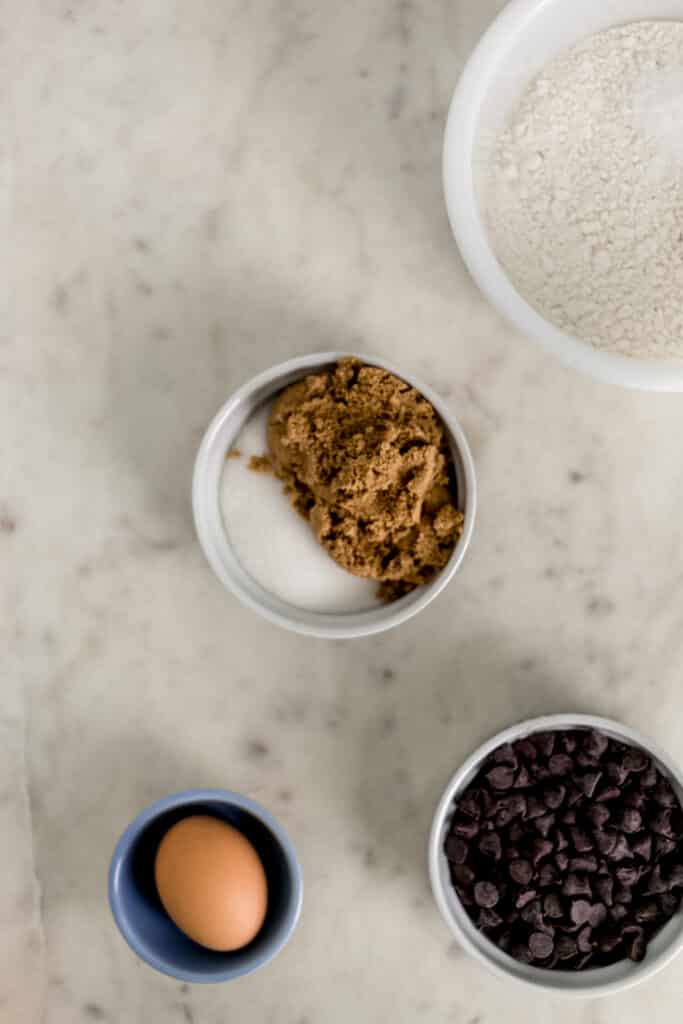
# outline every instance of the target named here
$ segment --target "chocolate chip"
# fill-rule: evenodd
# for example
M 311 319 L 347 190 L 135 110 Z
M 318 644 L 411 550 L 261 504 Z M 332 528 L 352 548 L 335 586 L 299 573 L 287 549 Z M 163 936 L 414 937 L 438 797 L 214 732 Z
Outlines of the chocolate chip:
M 546 759 L 552 755 L 555 744 L 555 733 L 549 732 L 543 733 L 536 733 L 531 739 L 538 752 Z
M 511 823 L 514 819 L 525 816 L 527 809 L 527 802 L 524 796 L 520 794 L 513 794 L 500 800 L 498 806 L 498 812 L 496 816 L 496 823 L 499 827 L 503 827 Z
M 607 774 L 609 781 L 618 787 L 623 786 L 629 774 L 628 770 L 623 763 L 609 762 L 606 767 Z
M 642 772 L 648 767 L 649 761 L 648 757 L 643 751 L 636 748 L 630 748 L 625 754 L 623 762 L 625 768 L 631 772 Z
M 582 926 L 590 922 L 591 910 L 591 904 L 585 900 L 578 899 L 571 902 L 570 909 L 570 916 L 573 923 L 578 926 Z
M 477 921 L 479 928 L 486 931 L 489 930 L 493 930 L 501 926 L 504 922 L 504 920 L 495 910 L 487 908 L 481 908 Z
M 611 907 L 613 903 L 614 880 L 610 875 L 600 876 L 595 880 L 594 886 L 596 894 L 606 906 Z
M 576 827 L 572 827 L 570 830 L 571 839 L 575 849 L 579 853 L 585 853 L 593 850 L 594 845 L 593 841 L 586 832 Z
M 490 857 L 496 861 L 500 859 L 502 855 L 502 848 L 499 834 L 495 832 L 491 832 L 482 836 L 479 841 L 479 849 L 482 855 Z
M 650 861 L 652 857 L 652 836 L 648 834 L 645 834 L 632 841 L 631 846 L 632 852 L 642 858 L 646 861 Z
M 562 935 L 557 938 L 555 945 L 555 950 L 560 960 L 570 959 L 576 955 L 578 951 L 575 939 L 569 935 Z
M 509 866 L 509 873 L 513 881 L 520 885 L 525 886 L 530 882 L 533 876 L 533 869 L 531 863 L 526 860 L 513 860 Z
M 567 854 L 563 852 L 560 852 L 555 855 L 555 863 L 560 871 L 564 873 L 567 869 L 569 864 L 569 858 Z
M 554 948 L 554 944 L 552 938 L 548 935 L 542 932 L 533 932 L 529 939 L 529 948 L 533 958 L 541 960 L 546 959 L 552 955 Z
M 592 888 L 586 875 L 570 873 L 567 877 L 563 885 L 562 890 L 563 894 L 571 897 L 587 895 L 593 897 Z
M 661 913 L 659 905 L 655 902 L 651 900 L 642 903 L 637 906 L 635 912 L 635 920 L 642 924 L 652 924 L 657 921 Z
M 463 839 L 457 836 L 452 835 L 446 840 L 445 850 L 448 860 L 456 864 L 461 865 L 466 862 L 469 850 L 468 845 Z
M 544 913 L 550 918 L 554 919 L 563 917 L 564 913 L 562 903 L 558 895 L 554 892 L 548 894 L 544 897 L 543 906 Z
M 519 892 L 515 902 L 515 905 L 518 910 L 522 910 L 537 898 L 537 891 L 534 889 L 527 889 Z
M 683 812 L 672 787 L 643 751 L 595 733 L 572 730 L 529 737 L 494 751 L 487 763 L 458 799 L 444 849 L 455 891 L 473 921 L 501 950 L 544 969 L 602 967 L 627 957 L 642 958 L 649 939 L 679 910 L 683 893 Z
M 545 839 L 534 839 L 532 845 L 532 861 L 534 865 L 538 865 L 542 859 L 543 859 L 553 852 L 553 844 L 549 841 Z
M 656 803 L 663 807 L 673 807 L 677 803 L 675 794 L 670 784 L 663 779 L 656 786 L 653 793 L 653 798 Z
M 467 819 L 458 819 L 452 828 L 456 835 L 469 840 L 473 839 L 478 833 L 480 828 L 478 821 Z
M 476 903 L 479 907 L 489 909 L 495 906 L 499 900 L 499 892 L 497 887 L 491 882 L 483 881 L 475 883 L 474 890 L 474 898 Z
M 633 886 L 639 881 L 640 873 L 636 867 L 630 866 L 622 866 L 616 870 L 616 878 L 622 886 L 629 887 Z
M 628 845 L 628 843 L 624 835 L 621 833 L 617 835 L 615 844 L 612 850 L 608 855 L 609 859 L 615 862 L 619 862 L 625 859 L 632 859 L 633 855 Z
M 646 951 L 646 943 L 644 933 L 641 928 L 638 933 L 634 934 L 628 950 L 628 955 L 631 960 L 638 963 L 644 959 Z
M 565 786 L 561 785 L 547 786 L 543 792 L 543 801 L 549 810 L 557 810 L 563 802 L 566 796 L 567 791 Z
M 642 820 L 641 815 L 638 810 L 629 808 L 624 810 L 620 826 L 624 832 L 629 834 L 638 832 L 642 825 Z
M 602 772 L 588 772 L 581 776 L 577 781 L 585 796 L 592 798 L 599 783 L 602 777 Z
M 537 755 L 537 749 L 536 745 L 527 739 L 518 740 L 514 745 L 514 750 L 518 757 L 523 759 L 528 762 L 536 761 Z
M 603 734 L 594 730 L 587 734 L 582 745 L 584 752 L 589 756 L 593 757 L 597 760 L 601 759 L 607 749 L 609 742 L 608 738 Z
M 577 948 L 580 953 L 589 953 L 593 951 L 592 930 L 589 924 L 581 928 L 577 936 Z
M 515 775 L 514 769 L 511 766 L 505 765 L 498 765 L 487 773 L 487 778 L 493 789 L 505 791 L 513 786 Z
M 555 815 L 551 813 L 538 818 L 534 822 L 536 828 L 541 835 L 546 839 L 549 834 L 551 829 L 555 823 Z
M 572 858 L 569 862 L 569 869 L 573 872 L 597 872 L 598 868 L 598 862 L 595 856 L 592 855 L 582 856 Z
M 454 876 L 459 884 L 464 887 L 468 887 L 473 884 L 476 876 L 474 872 L 470 866 L 466 864 L 457 864 L 452 866 L 452 871 Z
M 610 811 L 605 805 L 597 803 L 592 806 L 588 812 L 588 817 L 595 829 L 601 829 L 610 818 Z

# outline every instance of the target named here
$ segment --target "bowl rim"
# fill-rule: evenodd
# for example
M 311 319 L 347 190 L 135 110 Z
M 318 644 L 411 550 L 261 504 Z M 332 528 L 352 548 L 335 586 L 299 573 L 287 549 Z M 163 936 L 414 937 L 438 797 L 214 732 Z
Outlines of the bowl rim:
M 109 906 L 117 927 L 130 948 L 147 964 L 161 973 L 179 980 L 197 984 L 223 983 L 250 974 L 269 963 L 283 948 L 292 936 L 300 917 L 303 903 L 303 872 L 294 846 L 287 832 L 275 817 L 259 803 L 237 792 L 216 788 L 203 788 L 181 791 L 163 797 L 144 807 L 127 826 L 119 837 L 110 861 L 107 886 Z M 139 934 L 131 925 L 127 915 L 123 913 L 119 893 L 119 882 L 124 862 L 134 842 L 144 829 L 160 816 L 171 810 L 209 803 L 216 803 L 246 811 L 266 827 L 280 846 L 287 864 L 292 884 L 292 897 L 279 933 L 266 952 L 239 967 L 218 968 L 213 972 L 199 973 L 171 968 L 167 961 L 141 940 Z
M 511 0 L 488 28 L 470 56 L 455 89 L 448 114 L 444 140 L 442 168 L 443 188 L 449 220 L 464 262 L 478 287 L 498 312 L 521 333 L 558 358 L 566 366 L 589 375 L 595 379 L 633 389 L 666 392 L 683 391 L 683 360 L 645 359 L 605 352 L 561 330 L 536 311 L 515 287 L 497 259 L 480 215 L 472 163 L 482 106 L 494 76 L 518 37 L 522 34 L 540 11 L 563 0 Z M 614 18 L 614 25 L 627 23 L 634 18 Z
M 595 977 L 608 968 L 599 968 L 583 972 L 549 971 L 518 963 L 504 954 L 492 943 L 484 940 L 464 910 L 457 917 L 449 900 L 462 907 L 446 888 L 441 869 L 446 825 L 455 798 L 463 787 L 467 785 L 484 760 L 501 745 L 540 732 L 574 728 L 599 730 L 622 738 L 626 741 L 642 748 L 662 766 L 681 797 L 683 793 L 683 773 L 652 740 L 618 721 L 589 714 L 561 713 L 526 719 L 497 733 L 473 751 L 451 777 L 437 805 L 428 841 L 428 869 L 432 892 L 441 915 L 458 943 L 472 956 L 497 976 L 524 986 L 564 999 L 600 998 L 627 990 L 652 977 L 669 964 L 683 950 L 683 921 L 679 922 L 678 932 L 659 953 L 634 966 L 632 972 L 624 977 L 601 982 Z M 563 975 L 574 980 L 571 988 L 561 986 Z
M 200 445 L 195 464 L 192 486 L 192 501 L 196 532 L 205 556 L 218 579 L 246 606 L 273 624 L 304 635 L 326 639 L 352 639 L 376 634 L 399 626 L 427 607 L 447 586 L 461 566 L 470 544 L 476 519 L 477 505 L 477 487 L 474 463 L 470 447 L 461 425 L 444 400 L 427 385 L 392 362 L 370 354 L 347 351 L 331 351 L 299 356 L 277 364 L 249 379 L 230 396 L 212 420 Z M 271 594 L 244 570 L 232 550 L 220 516 L 220 478 L 211 484 L 211 466 L 217 450 L 226 446 L 222 435 L 226 425 L 240 408 L 251 405 L 249 413 L 292 380 L 337 362 L 345 357 L 359 359 L 365 364 L 386 370 L 417 389 L 432 405 L 447 429 L 454 455 L 459 464 L 464 484 L 463 514 L 464 518 L 463 532 L 447 564 L 431 582 L 389 605 L 345 614 L 314 612 L 300 608 Z M 236 562 L 239 572 L 230 571 L 228 561 Z M 237 435 L 243 424 L 243 419 L 233 437 Z

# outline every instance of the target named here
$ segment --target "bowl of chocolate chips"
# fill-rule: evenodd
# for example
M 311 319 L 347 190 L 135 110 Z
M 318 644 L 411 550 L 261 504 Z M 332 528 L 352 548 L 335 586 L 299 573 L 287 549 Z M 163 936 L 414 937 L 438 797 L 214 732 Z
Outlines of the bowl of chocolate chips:
M 586 715 L 553 715 L 524 722 L 495 736 L 472 755 L 452 778 L 437 808 L 430 838 L 429 863 L 432 887 L 439 909 L 460 945 L 497 973 L 555 994 L 594 998 L 626 989 L 650 977 L 673 959 L 683 946 L 683 775 L 650 741 L 617 722 Z

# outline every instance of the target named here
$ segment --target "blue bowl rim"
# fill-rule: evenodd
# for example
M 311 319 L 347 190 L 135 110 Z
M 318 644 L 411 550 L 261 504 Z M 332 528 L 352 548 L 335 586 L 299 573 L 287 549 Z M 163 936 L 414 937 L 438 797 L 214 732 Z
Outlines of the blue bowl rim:
M 182 981 L 199 984 L 225 982 L 252 973 L 269 962 L 280 952 L 291 936 L 299 920 L 303 899 L 303 874 L 294 846 L 285 830 L 269 811 L 248 797 L 229 790 L 207 788 L 182 791 L 162 798 L 144 808 L 126 828 L 118 840 L 111 859 L 108 876 L 108 895 L 111 912 L 120 931 L 131 949 L 143 960 L 159 972 Z M 220 803 L 246 811 L 267 827 L 281 847 L 291 875 L 293 896 L 279 935 L 266 952 L 239 967 L 221 968 L 202 974 L 173 968 L 138 936 L 135 930 L 131 928 L 126 915 L 122 914 L 116 889 L 123 863 L 132 843 L 141 832 L 157 818 L 168 811 L 208 802 Z

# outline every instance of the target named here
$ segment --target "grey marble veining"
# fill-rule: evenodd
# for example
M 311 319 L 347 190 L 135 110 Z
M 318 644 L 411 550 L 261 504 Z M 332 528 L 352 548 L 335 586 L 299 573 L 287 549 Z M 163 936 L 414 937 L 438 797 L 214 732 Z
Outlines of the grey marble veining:
M 633 994 L 593 1005 L 556 1004 L 493 980 L 454 946 L 433 905 L 426 880 L 426 837 L 435 801 L 460 760 L 491 732 L 528 714 L 573 709 L 609 714 L 645 730 L 682 761 L 679 666 L 683 634 L 681 404 L 677 396 L 631 395 L 567 373 L 501 323 L 470 282 L 449 235 L 440 188 L 440 148 L 447 103 L 463 62 L 503 0 L 349 2 L 28 0 L 3 4 L 0 207 L 5 265 L 0 325 L 2 632 L 5 671 L 0 726 L 0 833 L 3 837 L 3 884 L 0 894 L 0 1021 L 4 1024 L 135 1024 L 144 1022 L 289 1024 L 410 1022 L 631 1024 L 672 1019 L 682 994 L 680 964 Z M 471 438 L 480 478 L 480 517 L 470 553 L 456 581 L 429 610 L 397 632 L 354 643 L 326 643 L 277 632 L 227 596 L 208 570 L 195 543 L 188 498 L 192 461 L 202 431 L 228 392 L 255 372 L 298 352 L 347 347 L 384 355 L 420 375 L 448 398 Z M 306 875 L 305 910 L 294 940 L 268 970 L 229 986 L 195 989 L 160 977 L 135 960 L 110 921 L 105 895 L 107 862 L 118 833 L 142 805 L 166 792 L 198 784 L 242 789 L 271 807 L 295 837 Z

